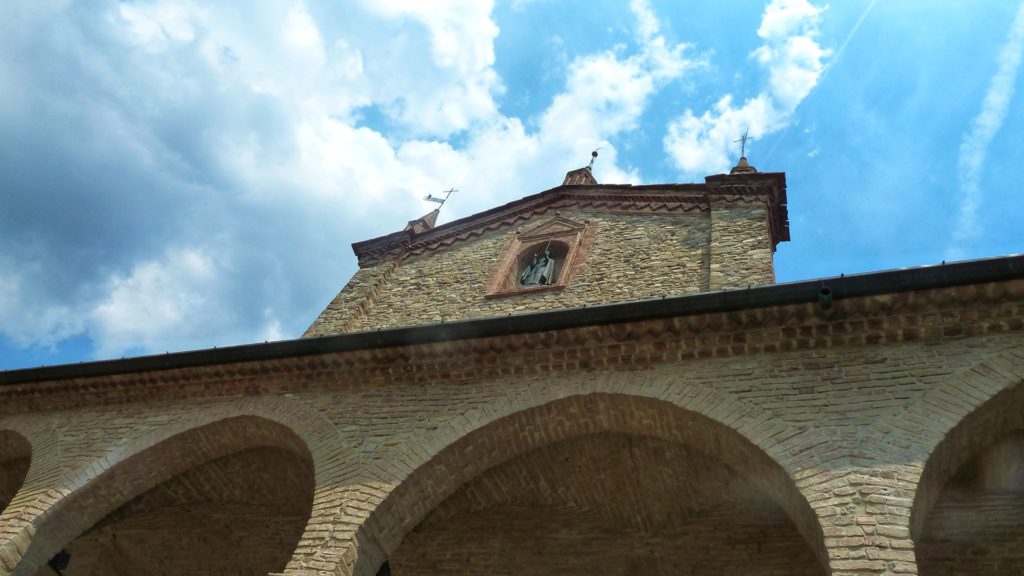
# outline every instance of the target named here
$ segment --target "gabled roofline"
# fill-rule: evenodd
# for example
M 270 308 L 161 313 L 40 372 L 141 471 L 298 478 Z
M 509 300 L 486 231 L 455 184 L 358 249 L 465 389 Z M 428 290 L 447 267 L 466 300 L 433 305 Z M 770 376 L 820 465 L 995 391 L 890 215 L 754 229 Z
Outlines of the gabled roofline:
M 720 174 L 706 177 L 704 183 L 634 185 L 630 184 L 564 184 L 418 233 L 410 228 L 368 240 L 353 243 L 352 248 L 361 265 L 373 262 L 392 254 L 400 253 L 414 244 L 423 245 L 495 227 L 512 221 L 518 216 L 540 210 L 565 198 L 600 195 L 613 196 L 625 200 L 655 195 L 666 201 L 706 204 L 712 197 L 763 196 L 767 204 L 773 245 L 790 239 L 789 232 L 785 174 L 780 172 L 779 173 Z
M 1024 279 L 1024 254 L 818 279 L 622 303 L 538 312 L 455 322 L 257 344 L 253 344 L 123 359 L 14 370 L 0 372 L 0 386 L 80 378 L 90 378 L 151 371 L 289 358 L 343 352 L 512 335 L 617 323 L 818 302 L 823 286 L 830 289 L 833 300 L 845 299 L 956 286 Z

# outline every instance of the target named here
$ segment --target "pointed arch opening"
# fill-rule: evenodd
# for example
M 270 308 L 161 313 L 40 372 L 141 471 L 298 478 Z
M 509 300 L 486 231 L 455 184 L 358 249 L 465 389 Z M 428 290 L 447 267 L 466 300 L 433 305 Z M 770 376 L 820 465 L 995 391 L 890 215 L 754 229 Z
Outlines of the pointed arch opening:
M 174 435 L 117 462 L 61 501 L 42 521 L 30 547 L 15 573 L 48 576 L 55 573 L 48 563 L 61 549 L 71 555 L 62 574 L 73 576 L 128 573 L 173 575 L 220 574 L 262 575 L 283 571 L 297 545 L 310 516 L 315 482 L 312 458 L 303 440 L 285 426 L 259 417 L 244 416 L 228 418 Z
M 984 574 L 994 576 L 1018 575 L 1024 573 L 1024 385 L 1019 384 L 994 396 L 952 428 L 930 455 L 919 483 L 911 515 L 911 535 L 914 541 L 919 574 L 923 576 L 948 576 L 966 574 Z
M 593 394 L 569 397 L 503 417 L 463 436 L 411 473 L 373 512 L 360 533 L 356 574 L 374 575 L 385 561 L 392 575 L 475 574 L 713 574 L 730 573 L 816 576 L 828 574 L 821 530 L 812 510 L 787 473 L 761 449 L 729 427 L 665 401 L 618 394 Z

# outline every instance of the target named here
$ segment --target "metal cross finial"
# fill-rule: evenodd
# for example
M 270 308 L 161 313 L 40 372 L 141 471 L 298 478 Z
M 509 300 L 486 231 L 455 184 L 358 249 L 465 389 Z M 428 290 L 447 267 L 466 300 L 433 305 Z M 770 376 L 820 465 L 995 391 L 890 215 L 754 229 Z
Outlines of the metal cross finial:
M 442 198 L 436 197 L 430 194 L 423 199 L 425 200 L 437 203 L 441 206 L 437 208 L 440 209 L 448 199 L 452 193 L 459 191 L 456 189 L 452 188 L 448 190 L 443 192 L 446 195 Z
M 748 129 L 745 129 L 743 136 L 739 139 L 733 142 L 741 142 L 741 157 L 745 157 L 745 146 L 747 141 L 757 138 L 753 136 L 748 136 Z

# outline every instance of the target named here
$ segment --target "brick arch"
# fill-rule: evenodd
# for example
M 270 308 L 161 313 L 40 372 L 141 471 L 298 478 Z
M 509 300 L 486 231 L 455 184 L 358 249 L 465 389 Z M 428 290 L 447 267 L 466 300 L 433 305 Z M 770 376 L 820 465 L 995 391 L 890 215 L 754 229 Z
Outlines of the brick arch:
M 0 428 L 14 433 L 28 444 L 15 448 L 15 452 L 22 452 L 27 448 L 30 459 L 29 467 L 20 486 L 0 515 L 0 573 L 10 573 L 20 558 L 20 554 L 12 555 L 8 550 L 23 550 L 29 537 L 25 529 L 32 511 L 48 508 L 63 495 L 55 487 L 63 472 L 59 456 L 61 441 L 60 436 L 51 424 L 30 418 L 13 416 L 0 420 Z
M 412 529 L 459 487 L 491 468 L 534 449 L 576 437 L 606 432 L 621 433 L 677 442 L 704 450 L 735 470 L 743 470 L 765 494 L 782 507 L 815 554 L 825 573 L 829 573 L 822 529 L 812 508 L 776 455 L 764 447 L 774 447 L 780 451 L 781 439 L 795 435 L 793 431 L 785 432 L 769 415 L 747 404 L 706 389 L 683 392 L 654 385 L 660 396 L 638 394 L 636 385 L 630 394 L 618 390 L 569 392 L 524 406 L 504 405 L 505 409 L 489 418 L 481 414 L 467 414 L 448 432 L 456 432 L 442 448 L 414 447 L 408 452 L 429 454 L 381 500 L 357 530 L 350 554 L 355 559 L 352 574 L 372 575 Z M 475 417 L 485 420 L 475 427 L 470 423 Z M 438 437 L 424 443 L 436 446 Z
M 153 446 L 185 432 L 235 417 L 251 416 L 282 425 L 300 438 L 315 462 L 324 462 L 338 435 L 337 430 L 331 422 L 318 413 L 308 409 L 298 402 L 284 398 L 253 398 L 207 404 L 187 408 L 181 416 L 156 428 L 147 430 L 119 445 L 103 456 L 105 461 L 119 462 Z M 74 474 L 65 479 L 65 484 L 71 489 L 75 489 L 92 479 L 96 474 L 89 470 L 76 470 Z
M 57 480 L 59 498 L 19 526 L 19 533 L 4 543 L 0 554 L 6 562 L 17 565 L 12 573 L 30 575 L 59 549 L 123 503 L 168 479 L 196 466 L 239 451 L 259 447 L 274 447 L 288 450 L 310 462 L 318 479 L 323 473 L 322 465 L 336 435 L 333 425 L 317 415 L 308 413 L 299 403 L 265 399 L 240 401 L 196 408 L 183 417 L 124 442 L 91 464 Z
M 920 478 L 911 510 L 910 526 L 912 539 L 917 543 L 922 538 L 926 521 L 946 485 L 962 467 L 979 455 L 982 451 L 1010 433 L 1024 430 L 1024 382 L 1018 379 L 1015 383 L 992 396 L 980 406 L 970 411 L 952 427 L 930 453 Z
M 0 512 L 2 512 L 13 499 L 23 484 L 27 474 L 32 454 L 32 445 L 26 437 L 16 431 L 8 429 L 0 429 Z
M 926 518 L 947 483 L 961 467 L 998 438 L 1014 430 L 1024 429 L 1024 364 L 1015 352 L 1003 352 L 975 365 L 945 381 L 899 416 L 903 422 L 893 425 L 897 429 L 916 428 L 913 433 L 903 433 L 919 446 L 923 468 L 915 489 L 909 524 L 911 538 L 916 542 L 921 535 Z

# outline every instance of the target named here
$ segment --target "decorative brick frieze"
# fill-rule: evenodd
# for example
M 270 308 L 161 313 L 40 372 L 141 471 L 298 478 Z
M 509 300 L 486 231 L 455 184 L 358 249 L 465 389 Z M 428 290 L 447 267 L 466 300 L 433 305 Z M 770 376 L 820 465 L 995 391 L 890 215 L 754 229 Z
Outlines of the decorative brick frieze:
M 659 214 L 681 212 L 707 212 L 711 201 L 727 204 L 756 204 L 769 207 L 774 245 L 789 239 L 784 176 L 778 173 L 767 173 L 747 183 L 701 185 L 697 184 L 653 185 L 636 186 L 626 185 L 563 186 L 457 221 L 418 234 L 408 230 L 353 244 L 353 248 L 362 267 L 396 256 L 416 255 L 450 246 L 455 242 L 469 240 L 488 232 L 509 227 L 552 210 L 575 208 L 589 208 L 612 214 Z M 734 180 L 749 180 L 751 176 L 724 176 Z
M 757 308 L 725 313 L 687 315 L 669 318 L 461 340 L 258 361 L 6 386 L 0 389 L 0 414 L 155 400 L 265 394 L 333 387 L 345 382 L 378 382 L 385 386 L 398 380 L 425 384 L 438 379 L 468 381 L 511 375 L 560 373 L 601 368 L 640 369 L 661 363 L 782 353 L 805 350 L 821 350 L 987 336 L 1024 331 L 1024 281 L 981 284 L 840 300 L 827 313 L 815 304 Z

